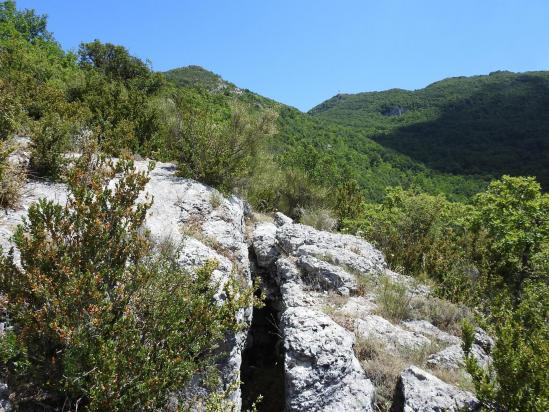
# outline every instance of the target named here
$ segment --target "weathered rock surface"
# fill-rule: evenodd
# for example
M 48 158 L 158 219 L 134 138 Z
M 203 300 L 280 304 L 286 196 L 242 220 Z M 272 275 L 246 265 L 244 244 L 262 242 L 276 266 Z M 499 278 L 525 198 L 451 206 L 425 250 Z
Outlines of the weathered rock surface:
M 417 367 L 411 366 L 401 374 L 395 393 L 395 398 L 391 412 L 429 412 L 456 411 L 467 410 L 471 411 L 480 410 L 480 405 L 478 400 L 474 395 L 469 392 L 463 391 L 455 387 L 444 382 L 433 375 L 424 371 Z
M 259 264 L 279 288 L 280 327 L 284 349 L 286 404 L 288 411 L 340 411 L 371 410 L 375 391 L 354 352 L 356 338 L 369 341 L 369 345 L 380 345 L 379 353 L 399 357 L 411 355 L 419 358 L 440 347 L 460 344 L 459 338 L 439 329 L 426 320 L 409 320 L 396 324 L 380 316 L 378 296 L 381 276 L 406 287 L 406 296 L 429 299 L 430 289 L 409 277 L 388 270 L 383 255 L 368 243 L 356 237 L 320 231 L 294 222 L 278 212 L 273 223 L 258 223 L 253 233 L 252 244 Z M 458 407 L 473 410 L 478 405 L 473 396 L 413 366 L 402 374 L 400 387 L 403 401 L 394 405 L 395 410 L 441 411 Z M 489 345 L 489 340 L 485 339 L 485 345 Z
M 439 352 L 431 355 L 427 361 L 427 365 L 448 369 L 459 369 L 464 367 L 465 363 L 465 355 L 461 346 L 461 343 L 455 343 Z M 475 332 L 475 338 L 471 349 L 471 353 L 481 367 L 487 368 L 492 361 L 490 353 L 494 344 L 493 340 L 485 331 L 478 327 Z
M 278 249 L 276 246 L 276 234 L 277 228 L 275 224 L 269 223 L 264 223 L 256 228 L 253 233 L 253 237 L 252 241 L 257 259 L 257 263 L 260 267 L 267 268 L 275 262 L 279 255 Z
M 9 390 L 6 384 L 4 383 L 0 383 L 0 412 L 9 412 L 13 410 L 13 408 L 12 404 L 9 399 Z
M 403 321 L 402 324 L 404 326 L 408 329 L 414 332 L 425 335 L 438 341 L 450 344 L 460 344 L 461 342 L 460 338 L 457 337 L 441 330 L 429 322 L 425 320 L 411 320 L 407 321 Z
M 350 236 L 334 235 L 294 223 L 282 214 L 276 214 L 275 219 L 276 226 L 266 223 L 259 224 L 254 231 L 253 242 L 258 264 L 265 268 L 270 267 L 272 276 L 279 288 L 281 297 L 281 312 L 280 327 L 283 337 L 286 393 L 286 406 L 288 411 L 373 411 L 374 389 L 355 356 L 353 349 L 355 337 L 320 310 L 319 305 L 322 297 L 318 291 L 334 290 L 349 295 L 349 290 L 356 289 L 355 274 L 318 256 L 325 256 L 328 251 L 350 262 L 354 255 L 355 265 L 360 265 L 370 272 L 385 269 L 383 257 L 367 243 Z
M 432 343 L 427 337 L 415 332 L 411 332 L 400 327 L 377 315 L 370 315 L 362 319 L 356 319 L 356 331 L 358 335 L 365 339 L 374 339 L 384 344 L 389 351 L 400 350 L 419 350 L 423 347 L 427 346 Z
M 373 386 L 367 378 L 353 352 L 354 336 L 325 315 L 303 307 L 291 307 L 282 314 L 281 327 L 284 337 L 287 405 L 288 411 L 373 411 Z
M 355 236 L 338 234 L 320 231 L 304 225 L 287 222 L 278 227 L 276 238 L 280 249 L 288 255 L 296 257 L 315 257 L 319 261 L 327 262 L 340 268 L 344 268 L 351 274 L 363 274 L 382 273 L 387 267 L 383 255 L 369 243 Z

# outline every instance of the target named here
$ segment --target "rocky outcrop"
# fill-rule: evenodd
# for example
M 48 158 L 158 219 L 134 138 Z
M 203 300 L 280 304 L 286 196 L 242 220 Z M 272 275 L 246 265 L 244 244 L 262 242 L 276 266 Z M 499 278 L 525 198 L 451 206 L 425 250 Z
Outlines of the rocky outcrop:
M 209 260 L 216 260 L 218 264 L 213 276 L 222 283 L 232 273 L 237 272 L 244 284 L 251 284 L 248 256 L 248 249 L 244 232 L 244 206 L 242 201 L 235 197 L 226 198 L 214 189 L 193 181 L 175 176 L 175 165 L 159 162 L 150 174 L 150 180 L 144 191 L 155 199 L 146 219 L 146 227 L 157 241 L 170 241 L 177 245 L 181 245 L 180 263 L 188 268 L 197 268 Z M 10 239 L 16 227 L 27 213 L 29 206 L 40 198 L 45 198 L 63 205 L 67 199 L 67 191 L 65 185 L 33 181 L 26 185 L 20 207 L 16 210 L 0 215 L 0 245 L 6 251 L 11 245 Z M 224 389 L 239 382 L 240 378 L 241 353 L 245 344 L 246 330 L 235 335 L 227 336 L 220 349 L 227 354 L 219 365 Z M 240 406 L 240 390 L 238 389 L 230 395 L 238 410 Z M 251 308 L 238 313 L 240 318 L 249 321 L 251 317 Z M 203 392 L 201 388 L 196 386 L 186 394 L 190 397 Z M 138 169 L 143 170 L 147 168 L 148 162 L 140 161 L 135 163 Z
M 366 411 L 374 409 L 376 391 L 367 374 L 377 375 L 377 370 L 364 369 L 354 350 L 360 340 L 363 352 L 401 359 L 414 359 L 424 365 L 422 357 L 461 343 L 460 339 L 438 328 L 426 319 L 410 318 L 400 323 L 381 317 L 384 301 L 379 301 L 380 289 L 388 281 L 405 287 L 406 293 L 400 305 L 410 305 L 410 299 L 429 299 L 429 288 L 418 283 L 413 279 L 388 270 L 383 255 L 364 240 L 353 236 L 329 233 L 296 223 L 279 213 L 274 216 L 274 223 L 257 223 L 253 232 L 252 243 L 258 265 L 278 288 L 279 298 L 279 328 L 284 351 L 284 364 L 286 407 L 287 411 Z M 395 411 L 411 411 L 474 410 L 479 404 L 472 395 L 414 366 L 407 368 L 403 365 L 404 372 L 395 378 L 395 386 L 399 395 L 393 405 Z M 398 365 L 392 358 L 386 362 Z
M 411 332 L 400 327 L 377 315 L 369 315 L 361 319 L 357 319 L 355 328 L 358 335 L 365 339 L 373 339 L 384 344 L 385 348 L 390 352 L 398 351 L 402 349 L 407 350 L 421 350 L 421 348 L 431 344 L 431 340 L 419 333 L 415 332 Z
M 284 349 L 286 407 L 288 411 L 373 411 L 374 389 L 354 353 L 355 335 L 339 325 L 321 310 L 322 293 L 329 289 L 346 296 L 357 287 L 357 277 L 362 275 L 356 268 L 361 268 L 368 273 L 376 273 L 386 268 L 382 255 L 366 242 L 354 237 L 321 232 L 309 227 L 294 223 L 282 214 L 276 214 L 275 219 L 276 225 L 269 223 L 258 224 L 253 235 L 253 244 L 258 264 L 269 270 L 280 291 L 281 307 L 280 326 Z
M 376 352 L 380 356 L 402 359 L 394 376 L 395 401 L 393 411 L 411 411 L 474 410 L 479 404 L 471 394 L 437 378 L 434 374 L 441 368 L 463 371 L 463 355 L 459 338 L 435 326 L 430 320 L 412 315 L 402 320 L 387 315 L 380 292 L 386 280 L 404 287 L 406 293 L 400 305 L 409 305 L 411 299 L 429 299 L 429 288 L 406 276 L 390 271 L 382 254 L 369 243 L 355 236 L 325 232 L 297 223 L 280 213 L 275 214 L 272 222 L 257 222 L 249 239 L 245 223 L 246 205 L 236 197 L 225 197 L 215 190 L 191 180 L 175 177 L 173 164 L 157 162 L 145 191 L 155 199 L 147 216 L 146 227 L 158 242 L 170 241 L 181 246 L 180 263 L 188 268 L 196 268 L 213 259 L 218 262 L 214 277 L 222 283 L 235 272 L 245 285 L 250 285 L 252 273 L 262 278 L 269 305 L 260 324 L 266 329 L 272 319 L 278 338 L 270 339 L 258 332 L 249 334 L 247 351 L 255 344 L 265 349 L 272 339 L 276 356 L 270 368 L 279 370 L 278 393 L 285 393 L 284 403 L 287 411 L 370 411 L 376 408 L 375 368 L 360 356 L 357 347 L 362 345 L 364 353 Z M 65 185 L 42 182 L 28 182 L 19 209 L 0 215 L 0 245 L 5 250 L 11 246 L 10 238 L 32 203 L 43 197 L 62 204 L 68 199 Z M 219 366 L 223 389 L 238 387 L 247 331 L 228 335 L 219 348 L 225 354 Z M 472 352 L 482 365 L 489 365 L 493 340 L 478 328 Z M 193 401 L 208 394 L 195 380 L 178 395 L 193 411 L 199 409 Z M 0 385 L 0 411 L 10 407 L 7 387 Z M 241 405 L 241 391 L 237 388 L 230 395 L 237 411 Z M 252 315 L 251 309 L 240 310 L 238 316 L 249 323 Z M 141 171 L 147 167 L 147 162 L 135 162 Z M 430 368 L 432 374 L 419 368 Z M 364 345 L 377 345 L 368 350 Z
M 462 410 L 475 411 L 480 410 L 480 404 L 477 398 L 469 392 L 460 390 L 453 386 L 447 384 L 433 375 L 415 366 L 411 366 L 402 373 L 398 382 L 395 392 L 395 398 L 391 412 L 421 412 L 464 411 Z

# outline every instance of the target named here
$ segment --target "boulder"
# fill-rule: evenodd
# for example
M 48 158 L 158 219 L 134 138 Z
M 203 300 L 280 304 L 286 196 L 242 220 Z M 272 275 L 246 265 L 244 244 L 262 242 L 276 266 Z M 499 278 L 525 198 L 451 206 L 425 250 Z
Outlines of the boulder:
M 402 328 L 377 315 L 369 315 L 361 319 L 355 320 L 355 330 L 357 335 L 364 339 L 373 339 L 384 345 L 389 352 L 393 352 L 401 350 L 419 350 L 431 344 L 431 341 L 423 335 L 418 333 L 409 331 Z
M 411 366 L 402 372 L 395 390 L 395 396 L 391 412 L 409 412 L 480 411 L 480 404 L 478 400 L 472 393 L 461 390 L 454 386 L 446 383 L 429 373 L 415 366 Z
M 427 365 L 448 369 L 459 369 L 465 367 L 465 355 L 461 345 L 461 339 L 459 342 L 447 347 L 441 351 L 430 356 L 427 361 Z M 486 369 L 491 364 L 492 360 L 490 354 L 495 341 L 482 329 L 477 327 L 475 331 L 474 340 L 471 349 L 471 353 L 481 367 Z
M 459 344 L 461 341 L 461 339 L 455 336 L 441 330 L 435 326 L 431 323 L 425 320 L 410 320 L 401 322 L 402 325 L 411 331 L 422 334 L 443 343 L 454 344 Z
M 293 307 L 287 309 L 282 316 L 281 327 L 284 337 L 285 361 L 286 402 L 288 411 L 373 411 L 374 388 L 364 373 L 353 352 L 354 336 L 336 323 L 325 314 L 303 307 Z
M 268 268 L 275 262 L 279 255 L 278 249 L 276 245 L 276 235 L 277 227 L 271 223 L 261 223 L 255 227 L 252 236 L 252 242 L 256 256 L 258 266 L 262 268 Z
M 277 234 L 278 244 L 282 252 L 295 257 L 311 256 L 341 268 L 354 275 L 363 276 L 382 273 L 387 267 L 383 254 L 366 241 L 355 236 L 340 234 L 317 230 L 311 227 L 291 222 L 287 222 L 278 227 Z
M 461 344 L 454 344 L 434 354 L 430 355 L 427 360 L 427 364 L 432 367 L 438 367 L 452 370 L 464 368 L 465 364 L 465 356 Z M 471 349 L 471 353 L 481 367 L 486 368 L 491 363 L 492 359 L 480 346 L 473 344 Z

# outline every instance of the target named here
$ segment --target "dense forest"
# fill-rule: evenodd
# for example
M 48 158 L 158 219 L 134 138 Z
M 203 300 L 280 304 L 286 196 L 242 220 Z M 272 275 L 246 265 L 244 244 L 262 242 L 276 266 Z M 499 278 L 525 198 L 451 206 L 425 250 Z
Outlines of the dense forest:
M 16 208 L 26 180 L 39 179 L 66 182 L 74 196 L 73 209 L 58 209 L 43 203 L 32 209 L 30 218 L 14 238 L 29 265 L 24 272 L 14 264 L 12 253 L 0 257 L 0 287 L 2 312 L 13 313 L 17 328 L 0 338 L 1 371 L 19 391 L 20 402 L 42 402 L 42 388 L 59 393 L 59 399 L 82 400 L 89 410 L 101 410 L 107 403 L 112 410 L 125 410 L 124 402 L 148 402 L 151 411 L 165 400 L 166 393 L 189 380 L 202 367 L 196 354 L 212 349 L 203 338 L 195 342 L 181 330 L 172 338 L 179 344 L 189 344 L 189 353 L 175 354 L 167 347 L 160 360 L 167 369 L 152 365 L 146 380 L 126 391 L 115 378 L 110 386 L 98 375 L 82 373 L 96 350 L 111 354 L 99 366 L 105 374 L 135 355 L 148 359 L 135 342 L 136 325 L 111 317 L 112 305 L 97 303 L 98 323 L 111 331 L 114 324 L 128 350 L 113 351 L 90 336 L 78 335 L 78 326 L 67 307 L 50 319 L 42 319 L 25 305 L 32 289 L 46 305 L 61 305 L 52 286 L 43 280 L 53 272 L 57 283 L 69 273 L 84 273 L 82 284 L 65 286 L 72 306 L 82 304 L 75 290 L 86 290 L 92 300 L 97 288 L 127 281 L 127 271 L 140 275 L 163 274 L 150 288 L 161 291 L 166 282 L 176 282 L 172 257 L 153 259 L 142 255 L 140 225 L 147 210 L 132 210 L 132 202 L 144 187 L 146 178 L 132 168 L 131 158 L 142 157 L 175 162 L 179 174 L 245 198 L 257 212 L 280 211 L 314 227 L 361 235 L 383 250 L 391 267 L 429 283 L 439 295 L 472 308 L 478 322 L 497 338 L 493 370 L 481 371 L 471 358 L 467 364 L 478 394 L 488 409 L 546 411 L 549 407 L 549 334 L 547 311 L 549 307 L 549 197 L 544 191 L 549 183 L 549 116 L 549 75 L 543 72 L 519 74 L 499 72 L 487 76 L 447 79 L 415 92 L 401 90 L 336 96 L 306 114 L 234 85 L 195 65 L 159 74 L 122 46 L 96 41 L 82 43 L 76 51 L 64 51 L 47 27 L 47 19 L 31 10 L 18 10 L 14 1 L 2 1 L 0 5 L 0 208 Z M 238 328 L 238 322 L 226 310 L 204 308 L 215 291 L 208 284 L 207 267 L 197 283 L 169 285 L 183 290 L 173 305 L 185 303 L 212 341 L 222 335 L 223 327 Z M 93 240 L 85 251 L 77 243 L 51 254 L 39 230 L 52 225 L 60 239 L 72 239 L 78 231 Z M 154 316 L 177 316 L 175 308 L 158 305 L 165 297 L 137 293 L 143 311 L 151 316 L 147 327 L 164 324 Z M 30 137 L 30 161 L 27 168 L 9 162 L 10 155 L 16 148 L 15 136 Z M 112 238 L 113 249 L 104 242 L 112 233 L 93 226 L 94 220 L 110 225 L 109 218 L 121 219 L 127 225 Z M 40 352 L 44 346 L 54 354 L 63 346 L 71 357 L 55 363 Z M 117 173 L 123 175 L 121 186 L 127 198 L 106 189 Z M 102 264 L 108 248 L 118 253 L 112 266 Z M 123 287 L 115 289 L 121 302 L 128 297 Z M 101 156 L 124 159 L 117 167 Z M 84 153 L 76 164 L 67 153 Z M 94 267 L 103 268 L 102 276 L 91 277 Z M 186 355 L 183 366 L 173 359 Z M 464 325 L 464 338 L 470 326 Z
M 412 91 L 394 89 L 382 92 L 361 93 L 352 95 L 340 94 L 322 103 L 309 111 L 313 115 L 364 131 L 365 135 L 384 146 L 405 154 L 435 170 L 463 175 L 477 175 L 497 177 L 503 174 L 536 176 L 545 189 L 549 184 L 549 119 L 545 111 L 549 104 L 549 72 L 516 73 L 499 71 L 485 76 L 461 77 L 446 79 L 432 84 L 423 89 Z

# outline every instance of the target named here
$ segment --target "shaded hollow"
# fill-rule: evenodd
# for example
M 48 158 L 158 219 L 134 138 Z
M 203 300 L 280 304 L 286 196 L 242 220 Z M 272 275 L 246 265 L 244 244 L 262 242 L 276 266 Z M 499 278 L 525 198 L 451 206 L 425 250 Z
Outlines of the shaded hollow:
M 263 287 L 266 295 L 265 306 L 261 308 L 254 308 L 252 323 L 249 330 L 245 349 L 243 352 L 241 369 L 242 411 L 249 410 L 261 394 L 263 400 L 256 405 L 259 412 L 279 412 L 285 410 L 284 375 L 284 367 L 281 335 L 278 328 L 279 312 L 277 305 L 279 301 L 278 291 L 265 285 L 271 284 L 268 274 L 260 273 L 254 273 L 261 278 Z M 250 261 L 255 263 L 255 255 L 251 252 Z

